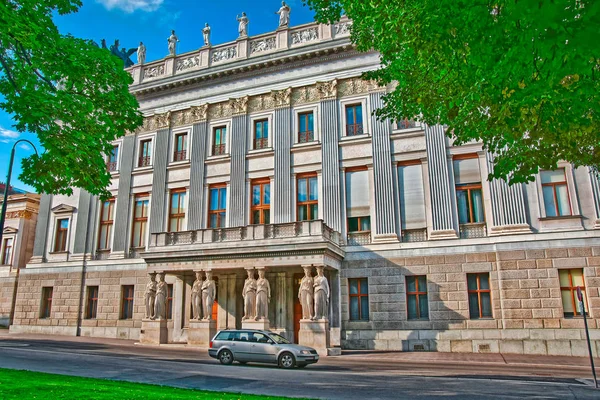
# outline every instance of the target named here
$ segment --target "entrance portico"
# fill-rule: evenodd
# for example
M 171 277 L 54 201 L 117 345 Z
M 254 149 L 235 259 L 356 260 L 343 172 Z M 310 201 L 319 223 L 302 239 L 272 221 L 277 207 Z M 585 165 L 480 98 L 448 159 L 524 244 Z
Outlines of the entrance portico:
M 269 225 L 265 225 L 171 233 L 152 234 L 152 246 L 143 254 L 148 266 L 148 273 L 165 272 L 167 283 L 173 284 L 172 303 L 172 320 L 168 323 L 169 342 L 188 343 L 190 326 L 193 322 L 191 293 L 197 271 L 211 271 L 217 287 L 217 292 L 211 318 L 216 319 L 216 329 L 243 329 L 244 304 L 242 294 L 248 269 L 257 276 L 257 269 L 264 269 L 271 291 L 271 297 L 268 307 L 269 328 L 297 344 L 299 338 L 298 331 L 302 315 L 298 297 L 298 284 L 303 274 L 303 267 L 311 266 L 316 276 L 315 266 L 323 266 L 330 286 L 329 321 L 333 346 L 340 346 L 340 286 L 339 271 L 344 254 L 339 245 L 341 239 L 339 233 L 333 231 L 320 221 L 303 222 Z

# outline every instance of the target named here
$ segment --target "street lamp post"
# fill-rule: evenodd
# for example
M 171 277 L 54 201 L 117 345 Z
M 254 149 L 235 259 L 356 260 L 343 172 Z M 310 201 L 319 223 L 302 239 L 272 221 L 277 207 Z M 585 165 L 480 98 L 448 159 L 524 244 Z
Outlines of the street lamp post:
M 15 149 L 18 143 L 25 142 L 32 146 L 37 156 L 38 154 L 36 147 L 29 140 L 21 139 L 14 143 L 11 151 L 5 189 L 1 212 L 0 217 L 0 247 L 2 244 L 2 240 L 6 213 L 8 200 L 13 163 L 14 161 Z

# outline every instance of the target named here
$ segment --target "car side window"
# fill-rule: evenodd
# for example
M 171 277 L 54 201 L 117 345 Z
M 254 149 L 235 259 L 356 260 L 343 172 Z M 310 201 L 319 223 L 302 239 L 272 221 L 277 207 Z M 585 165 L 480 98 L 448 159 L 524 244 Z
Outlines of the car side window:
M 216 340 L 230 341 L 237 340 L 237 339 L 239 336 L 239 332 L 231 332 L 223 331 L 225 332 L 221 332 L 217 337 Z
M 238 341 L 248 341 L 249 339 L 249 333 L 247 332 L 237 332 L 238 335 L 235 340 Z

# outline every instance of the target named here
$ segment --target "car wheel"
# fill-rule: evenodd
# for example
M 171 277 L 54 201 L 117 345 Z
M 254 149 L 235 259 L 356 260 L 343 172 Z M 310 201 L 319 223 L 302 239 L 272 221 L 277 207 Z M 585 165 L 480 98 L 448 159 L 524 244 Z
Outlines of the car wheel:
M 231 365 L 233 361 L 233 355 L 230 350 L 224 349 L 219 354 L 219 361 L 224 365 Z
M 285 352 L 280 355 L 279 360 L 279 365 L 281 368 L 288 369 L 293 368 L 295 365 L 295 361 L 294 357 L 291 353 L 287 352 Z

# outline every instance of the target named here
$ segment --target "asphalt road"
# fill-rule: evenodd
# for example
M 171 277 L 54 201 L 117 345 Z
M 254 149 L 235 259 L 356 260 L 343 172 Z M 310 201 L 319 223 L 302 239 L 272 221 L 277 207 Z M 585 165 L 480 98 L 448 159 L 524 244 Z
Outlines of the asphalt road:
M 223 366 L 206 355 L 206 351 L 173 346 L 157 348 L 141 347 L 130 342 L 118 343 L 108 341 L 100 342 L 81 341 L 68 339 L 17 339 L 11 335 L 0 339 L 0 367 L 81 376 L 112 379 L 208 390 L 310 398 L 341 399 L 455 398 L 466 399 L 496 398 L 507 399 L 526 398 L 537 399 L 600 399 L 600 391 L 593 388 L 582 379 L 589 379 L 590 371 L 579 359 L 561 359 L 559 365 L 542 365 L 520 359 L 511 361 L 509 355 L 470 355 L 446 356 L 429 353 L 381 353 L 353 354 L 323 359 L 303 370 L 282 370 L 275 367 L 256 365 L 242 365 Z

